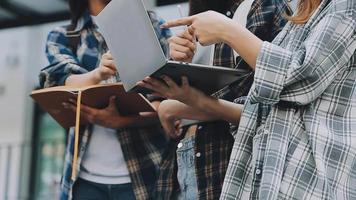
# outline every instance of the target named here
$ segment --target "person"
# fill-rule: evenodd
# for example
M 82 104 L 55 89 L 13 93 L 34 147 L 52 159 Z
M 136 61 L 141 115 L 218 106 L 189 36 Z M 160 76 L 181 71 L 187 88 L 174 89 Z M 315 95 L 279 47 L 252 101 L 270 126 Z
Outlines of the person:
M 121 103 L 112 97 L 108 107 L 100 110 L 81 105 L 81 117 L 86 118 L 92 125 L 81 127 L 78 166 L 75 170 L 77 175 L 71 180 L 74 142 L 74 130 L 70 130 L 66 154 L 64 170 L 61 185 L 61 199 L 98 199 L 102 200 L 109 199 L 150 199 L 157 177 L 157 173 L 163 150 L 166 145 L 166 138 L 164 133 L 161 129 L 157 115 L 147 115 L 124 117 L 116 108 L 116 103 Z M 118 81 L 116 76 L 118 72 L 113 58 L 109 52 L 104 39 L 95 23 L 94 17 L 111 1 L 105 0 L 89 0 L 83 1 L 69 0 L 72 16 L 72 22 L 70 26 L 56 28 L 49 33 L 46 48 L 46 54 L 50 63 L 49 67 L 43 69 L 40 75 L 41 85 L 47 87 L 62 85 L 78 87 L 109 82 L 114 82 Z M 164 50 L 168 49 L 167 40 L 171 35 L 170 31 L 159 27 L 164 21 L 150 10 L 149 14 L 157 35 Z M 69 109 L 76 109 L 67 101 L 63 106 Z M 149 98 L 155 105 L 158 99 L 154 97 Z
M 170 199 L 174 198 L 183 199 L 218 199 L 220 195 L 234 140 L 230 130 L 229 120 L 217 117 L 212 119 L 206 116 L 198 119 L 203 121 L 196 125 L 184 126 L 181 136 L 175 136 L 175 122 L 184 119 L 190 119 L 189 115 L 190 111 L 185 111 L 183 105 L 176 101 L 172 100 L 167 100 L 162 102 L 159 108 L 159 113 L 161 121 L 167 132 L 173 139 L 168 152 L 162 163 L 157 186 L 156 199 Z M 272 1 L 248 0 L 244 1 L 238 0 L 210 0 L 206 1 L 194 0 L 189 1 L 190 7 L 190 15 L 194 15 L 208 10 L 214 10 L 225 15 L 234 20 L 245 20 L 248 28 L 260 38 L 271 42 L 283 27 L 287 21 L 283 15 L 291 12 L 286 1 Z M 243 59 L 235 54 L 231 47 L 224 43 L 220 43 L 215 46 L 209 47 L 215 49 L 212 64 L 229 68 L 233 68 L 239 71 L 240 76 L 244 78 L 221 91 L 215 94 L 214 97 L 231 101 L 239 97 L 246 96 L 249 90 L 253 80 L 253 71 Z M 192 36 L 187 30 L 169 39 L 170 47 L 170 55 L 172 59 L 178 61 L 191 62 L 196 59 L 201 50 L 196 46 Z M 210 54 L 210 50 L 206 50 Z
M 187 79 L 183 77 L 183 85 L 179 86 L 166 76 L 167 86 L 146 77 L 146 86 L 170 98 L 176 99 L 204 113 L 218 113 L 226 118 L 230 118 L 239 124 L 229 165 L 224 182 L 221 199 L 356 199 L 356 175 L 355 149 L 356 137 L 356 114 L 355 88 L 356 82 L 356 2 L 352 0 L 300 0 L 296 15 L 289 17 L 290 21 L 273 42 L 262 41 L 245 28 L 221 14 L 212 11 L 165 23 L 165 28 L 183 25 L 188 25 L 190 30 L 203 45 L 224 42 L 230 45 L 249 65 L 255 72 L 253 85 L 243 108 L 239 105 L 209 97 L 190 86 Z

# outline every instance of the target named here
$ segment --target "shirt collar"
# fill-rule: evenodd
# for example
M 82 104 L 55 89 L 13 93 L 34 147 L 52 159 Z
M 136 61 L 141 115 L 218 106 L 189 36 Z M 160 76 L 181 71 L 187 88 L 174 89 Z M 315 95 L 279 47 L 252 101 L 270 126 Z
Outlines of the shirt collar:
M 79 18 L 79 19 L 76 26 L 75 30 L 74 30 L 75 32 L 80 31 L 87 27 L 94 26 L 95 26 L 95 25 L 90 14 L 88 10 L 86 10 L 83 14 L 81 18 Z

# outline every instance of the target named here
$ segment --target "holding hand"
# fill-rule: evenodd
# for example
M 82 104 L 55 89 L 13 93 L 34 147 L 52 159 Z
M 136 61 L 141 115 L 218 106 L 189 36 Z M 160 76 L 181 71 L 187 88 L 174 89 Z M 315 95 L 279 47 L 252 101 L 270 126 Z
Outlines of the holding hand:
M 114 60 L 111 54 L 112 53 L 107 52 L 102 56 L 101 61 L 99 67 L 94 70 L 95 73 L 94 73 L 96 80 L 101 80 L 98 82 L 109 79 L 111 76 L 115 76 L 117 72 L 117 68 L 115 64 Z
M 169 42 L 170 56 L 173 60 L 178 61 L 187 62 L 191 63 L 193 59 L 196 49 L 196 43 L 194 35 L 190 33 L 188 29 L 183 32 L 175 36 L 171 37 L 168 41 Z
M 205 94 L 189 85 L 189 82 L 187 77 L 182 77 L 182 85 L 178 86 L 170 77 L 166 76 L 162 76 L 163 82 L 157 79 L 149 77 L 146 77 L 144 80 L 137 83 L 139 86 L 147 88 L 156 92 L 156 95 L 171 99 L 177 100 L 188 105 L 195 105 L 195 103 L 197 103 L 199 99 L 206 96 Z
M 182 131 L 181 126 L 181 120 L 177 118 L 177 116 L 175 112 L 177 109 L 176 107 L 177 105 L 176 101 L 172 100 L 166 100 L 162 102 L 161 103 L 158 110 L 158 114 L 163 128 L 170 138 L 174 139 L 178 139 L 181 135 Z
M 82 104 L 81 107 L 81 117 L 85 119 L 89 122 L 93 124 L 95 124 L 108 128 L 117 129 L 126 127 L 130 125 L 134 125 L 134 123 L 141 123 L 137 121 L 135 121 L 141 117 L 137 116 L 129 116 L 131 117 L 122 116 L 117 109 L 116 104 L 116 97 L 111 97 L 109 103 L 109 104 L 106 108 L 102 109 L 91 108 L 91 107 Z M 66 108 L 73 110 L 73 112 L 76 112 L 76 100 L 71 99 L 69 103 L 65 103 L 62 105 Z M 150 117 L 156 115 L 155 113 L 150 113 L 145 116 L 146 117 Z

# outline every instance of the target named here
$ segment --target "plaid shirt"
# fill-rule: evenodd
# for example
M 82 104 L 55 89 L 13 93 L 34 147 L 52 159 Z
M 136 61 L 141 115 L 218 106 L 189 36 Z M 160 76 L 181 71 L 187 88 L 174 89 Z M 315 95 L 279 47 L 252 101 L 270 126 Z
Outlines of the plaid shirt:
M 327 199 L 356 199 L 356 46 L 356 0 L 323 0 L 318 9 L 306 24 L 300 25 L 288 24 L 272 43 L 264 42 L 257 60 L 254 83 L 245 106 L 239 129 L 235 136 L 234 146 L 224 185 L 221 199 L 302 199 L 306 200 Z
M 40 79 L 41 85 L 47 87 L 59 85 L 64 85 L 66 78 L 72 74 L 83 74 L 94 69 L 99 65 L 101 56 L 108 50 L 104 39 L 98 31 L 87 11 L 80 20 L 76 29 L 80 34 L 80 39 L 76 53 L 69 48 L 69 42 L 66 36 L 66 27 L 60 27 L 49 33 L 46 52 L 50 63 L 49 67 L 43 69 L 40 75 Z M 148 199 L 152 192 L 157 176 L 157 172 L 161 159 L 163 150 L 167 144 L 162 130 L 158 125 L 153 127 L 122 129 L 117 131 L 118 139 L 121 145 L 123 153 L 130 175 L 134 192 L 137 199 Z M 71 192 L 73 184 L 71 177 L 74 142 L 74 129 L 70 129 L 69 135 L 63 175 L 61 185 L 61 200 L 71 199 Z M 167 51 L 167 39 L 171 34 L 169 30 L 159 28 L 160 24 L 165 22 L 152 12 L 149 12 L 153 24 L 158 37 L 164 50 Z M 81 161 L 85 152 L 92 133 L 92 129 L 90 125 L 89 127 L 81 127 L 78 164 L 77 172 L 79 173 Z
M 199 124 L 196 134 L 195 151 L 196 158 L 195 165 L 195 169 L 197 178 L 198 194 L 198 199 L 218 199 L 220 196 L 225 175 L 229 161 L 234 139 L 230 131 L 230 126 L 227 122 L 219 121 L 209 122 Z M 263 40 L 272 41 L 287 22 L 283 17 L 285 13 L 289 13 L 290 11 L 287 3 L 283 1 L 265 0 L 255 0 L 248 15 L 247 28 Z M 222 90 L 215 94 L 216 97 L 227 100 L 232 101 L 238 97 L 247 95 L 253 80 L 253 72 L 246 62 L 239 58 L 235 61 L 233 51 L 230 47 L 224 44 L 217 44 L 215 50 L 214 65 L 238 69 L 244 79 Z M 165 156 L 161 166 L 161 170 L 156 193 L 157 199 L 171 199 L 175 193 L 179 192 L 179 185 L 177 179 L 177 172 L 176 153 L 177 142 L 172 142 L 171 147 Z M 236 10 L 242 1 L 237 1 L 229 10 L 233 16 Z

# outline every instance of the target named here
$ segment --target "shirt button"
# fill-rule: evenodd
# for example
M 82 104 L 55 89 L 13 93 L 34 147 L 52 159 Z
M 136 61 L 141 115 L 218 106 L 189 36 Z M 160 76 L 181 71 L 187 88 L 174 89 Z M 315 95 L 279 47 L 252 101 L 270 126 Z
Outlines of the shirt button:
M 262 174 L 261 173 L 261 170 L 260 169 L 256 169 L 256 172 L 254 172 L 258 175 Z
M 200 158 L 201 157 L 201 153 L 199 151 L 197 154 L 196 152 L 196 157 Z
M 181 144 L 180 142 L 177 147 L 180 148 L 184 147 L 183 146 L 182 142 Z
M 229 18 L 232 14 L 231 11 L 227 11 L 226 14 Z

